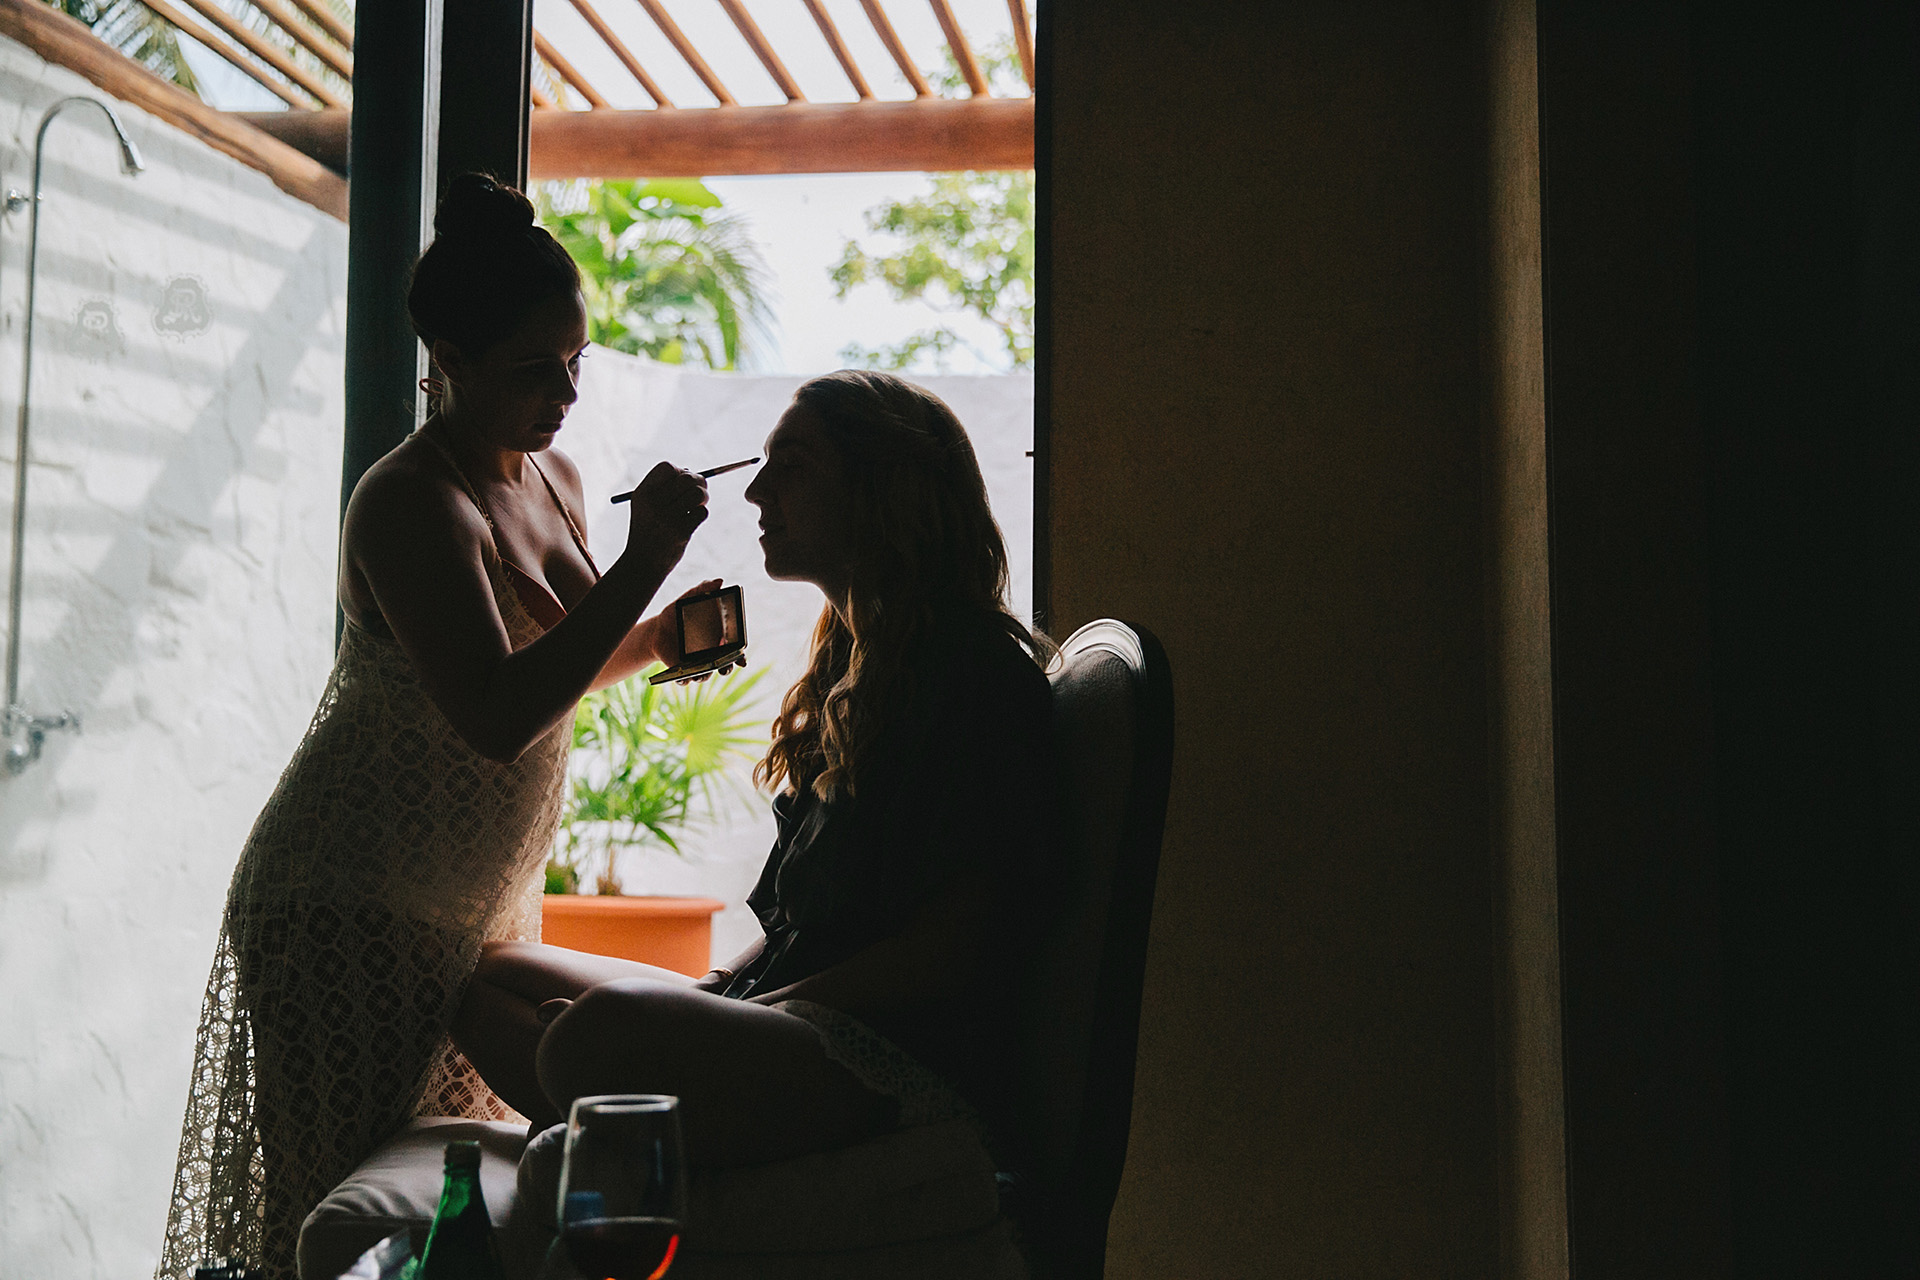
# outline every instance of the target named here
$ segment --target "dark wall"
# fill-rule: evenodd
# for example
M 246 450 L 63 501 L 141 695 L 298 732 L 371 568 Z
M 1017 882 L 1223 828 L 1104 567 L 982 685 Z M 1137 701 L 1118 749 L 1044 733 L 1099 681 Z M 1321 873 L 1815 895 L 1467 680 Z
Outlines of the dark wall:
M 1061 633 L 1102 614 L 1144 623 L 1166 642 L 1177 686 L 1177 759 L 1153 935 L 1130 1161 L 1113 1228 L 1112 1276 L 1488 1276 L 1498 1267 L 1495 1216 L 1494 950 L 1488 834 L 1482 569 L 1480 313 L 1484 163 L 1481 28 L 1473 5 L 1053 0 L 1050 21 L 1049 368 L 1053 627 Z
M 1920 1068 L 1920 911 L 1916 911 L 1916 803 L 1920 798 L 1920 454 L 1920 27 L 1906 5 L 1702 5 L 1694 26 L 1700 404 L 1710 464 L 1713 700 L 1734 1264 L 1741 1277 L 1910 1276 L 1920 1272 L 1920 1187 L 1915 1165 Z
M 1920 34 L 1909 5 L 1542 0 L 1534 6 L 1055 0 L 1047 6 L 1042 447 L 1055 631 L 1107 614 L 1145 623 L 1167 642 L 1178 687 L 1178 754 L 1149 968 L 1132 1152 L 1113 1231 L 1112 1276 L 1498 1275 L 1501 1177 L 1532 1242 L 1509 1243 L 1507 1274 L 1535 1278 L 1920 1275 L 1920 270 Z M 1564 1070 L 1567 1260 L 1554 1253 L 1557 1187 L 1522 1205 L 1495 1130 L 1519 1116 L 1536 1157 L 1559 1135 L 1550 1101 L 1501 1081 L 1522 957 L 1552 954 L 1511 945 L 1530 926 L 1559 941 L 1559 1028 Z M 1485 38 L 1538 17 L 1540 307 L 1515 282 L 1529 267 L 1525 43 Z M 1557 875 L 1557 926 L 1510 894 L 1520 845 Z M 1520 645 L 1536 571 L 1549 581 L 1551 670 Z M 1522 538 L 1531 454 L 1543 442 L 1544 539 Z M 1514 783 L 1538 765 L 1552 781 L 1526 794 L 1549 838 L 1513 818 Z M 1550 751 L 1506 722 L 1551 692 Z M 1538 337 L 1545 406 L 1529 428 L 1530 323 Z
M 1574 1276 L 1912 1276 L 1920 1267 L 1915 1088 L 1920 1007 L 1920 818 L 1920 269 L 1920 44 L 1911 5 L 1665 5 L 1616 0 L 1543 0 L 1538 9 L 1551 551 L 1556 830 L 1560 890 L 1570 1253 Z
M 1538 9 L 1556 824 L 1559 873 L 1569 1236 L 1576 1277 L 1709 1277 L 1727 1275 L 1725 1144 L 1716 891 L 1705 462 L 1697 402 L 1690 67 L 1685 9 L 1660 3 L 1543 1 Z

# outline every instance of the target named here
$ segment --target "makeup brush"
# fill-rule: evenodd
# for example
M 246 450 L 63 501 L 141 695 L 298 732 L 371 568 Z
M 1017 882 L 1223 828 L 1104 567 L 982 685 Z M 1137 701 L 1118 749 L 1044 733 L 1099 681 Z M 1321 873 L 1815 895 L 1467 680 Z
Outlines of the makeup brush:
M 710 479 L 760 462 L 762 458 L 754 457 L 698 472 L 697 475 L 704 479 Z M 610 501 L 615 504 L 630 501 L 637 489 L 613 496 Z

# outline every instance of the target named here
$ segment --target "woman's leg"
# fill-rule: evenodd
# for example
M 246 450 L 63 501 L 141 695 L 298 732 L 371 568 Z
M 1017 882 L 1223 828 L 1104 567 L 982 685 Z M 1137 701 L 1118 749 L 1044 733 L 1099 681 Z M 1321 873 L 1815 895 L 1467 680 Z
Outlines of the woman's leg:
M 564 1111 L 574 1098 L 591 1094 L 634 1092 L 675 1094 L 681 1098 L 683 1129 L 690 1159 L 695 1165 L 726 1166 L 757 1164 L 855 1144 L 890 1128 L 898 1117 L 895 1101 L 866 1088 L 855 1076 L 828 1057 L 816 1032 L 808 1022 L 777 1010 L 671 984 L 641 979 L 623 979 L 598 985 L 580 996 L 553 1020 L 538 1045 L 538 1076 L 555 1111 Z
M 451 1037 L 495 1093 L 541 1128 L 564 1119 L 553 1107 L 539 1085 L 534 1066 L 535 1051 L 554 1009 L 542 1016 L 541 1006 L 555 1000 L 572 1000 L 593 985 L 618 979 L 645 979 L 666 985 L 689 984 L 694 980 L 676 972 L 636 962 L 595 955 L 537 943 L 486 942 L 450 1029 Z

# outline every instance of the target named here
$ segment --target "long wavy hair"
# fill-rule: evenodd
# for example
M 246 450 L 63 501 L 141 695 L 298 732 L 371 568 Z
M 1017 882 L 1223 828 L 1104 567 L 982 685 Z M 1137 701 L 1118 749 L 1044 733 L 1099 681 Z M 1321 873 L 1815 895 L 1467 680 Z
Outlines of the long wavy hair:
M 970 611 L 1008 632 L 1042 666 L 1053 654 L 1051 642 L 1024 626 L 1008 607 L 1009 567 L 1003 536 L 992 515 L 984 482 L 970 440 L 950 408 L 926 389 L 881 372 L 843 370 L 810 380 L 796 391 L 795 403 L 816 415 L 849 478 L 852 571 L 845 615 L 828 603 L 815 626 L 808 669 L 784 696 L 767 755 L 756 768 L 755 781 L 771 790 L 811 790 L 822 799 L 855 793 L 864 765 L 890 718 L 911 696 L 909 658 L 938 615 Z

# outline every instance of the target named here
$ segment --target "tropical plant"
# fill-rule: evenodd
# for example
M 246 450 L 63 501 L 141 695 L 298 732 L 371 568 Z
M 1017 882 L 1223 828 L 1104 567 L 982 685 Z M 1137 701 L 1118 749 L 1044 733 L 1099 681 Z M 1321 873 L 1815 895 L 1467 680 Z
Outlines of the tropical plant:
M 878 205 L 865 213 L 866 228 L 891 242 L 878 248 L 847 240 L 839 263 L 829 271 L 839 299 L 864 284 L 882 283 L 897 301 L 925 301 L 936 309 L 974 315 L 999 330 L 1000 351 L 988 353 L 972 346 L 951 324 L 924 330 L 888 347 L 847 346 L 838 354 L 848 365 L 902 371 L 924 366 L 941 372 L 956 349 L 967 348 L 984 364 L 1018 370 L 1032 368 L 1034 353 L 1034 176 L 1032 171 L 970 172 L 931 174 L 931 190 L 920 197 Z M 1018 62 L 1009 42 L 985 52 L 981 63 L 997 90 L 1018 75 Z M 953 89 L 962 81 L 949 53 L 941 87 Z
M 581 893 L 589 863 L 600 867 L 591 882 L 595 893 L 622 893 L 615 862 L 620 849 L 655 845 L 680 853 L 677 833 L 696 820 L 712 817 L 739 787 L 731 768 L 752 759 L 765 722 L 752 713 L 752 693 L 764 671 L 740 671 L 704 683 L 657 687 L 645 679 L 656 668 L 582 699 L 573 722 L 570 792 L 556 847 L 545 872 L 547 893 Z
M 108 45 L 160 77 L 198 95 L 199 87 L 181 51 L 173 27 L 137 0 L 50 0 L 50 6 L 85 24 Z
M 721 199 L 698 180 L 648 180 L 544 183 L 537 196 L 543 222 L 582 268 L 591 339 L 604 346 L 674 364 L 696 362 L 717 370 L 732 370 L 751 362 L 769 335 L 770 313 L 764 263 L 742 218 L 721 213 Z

